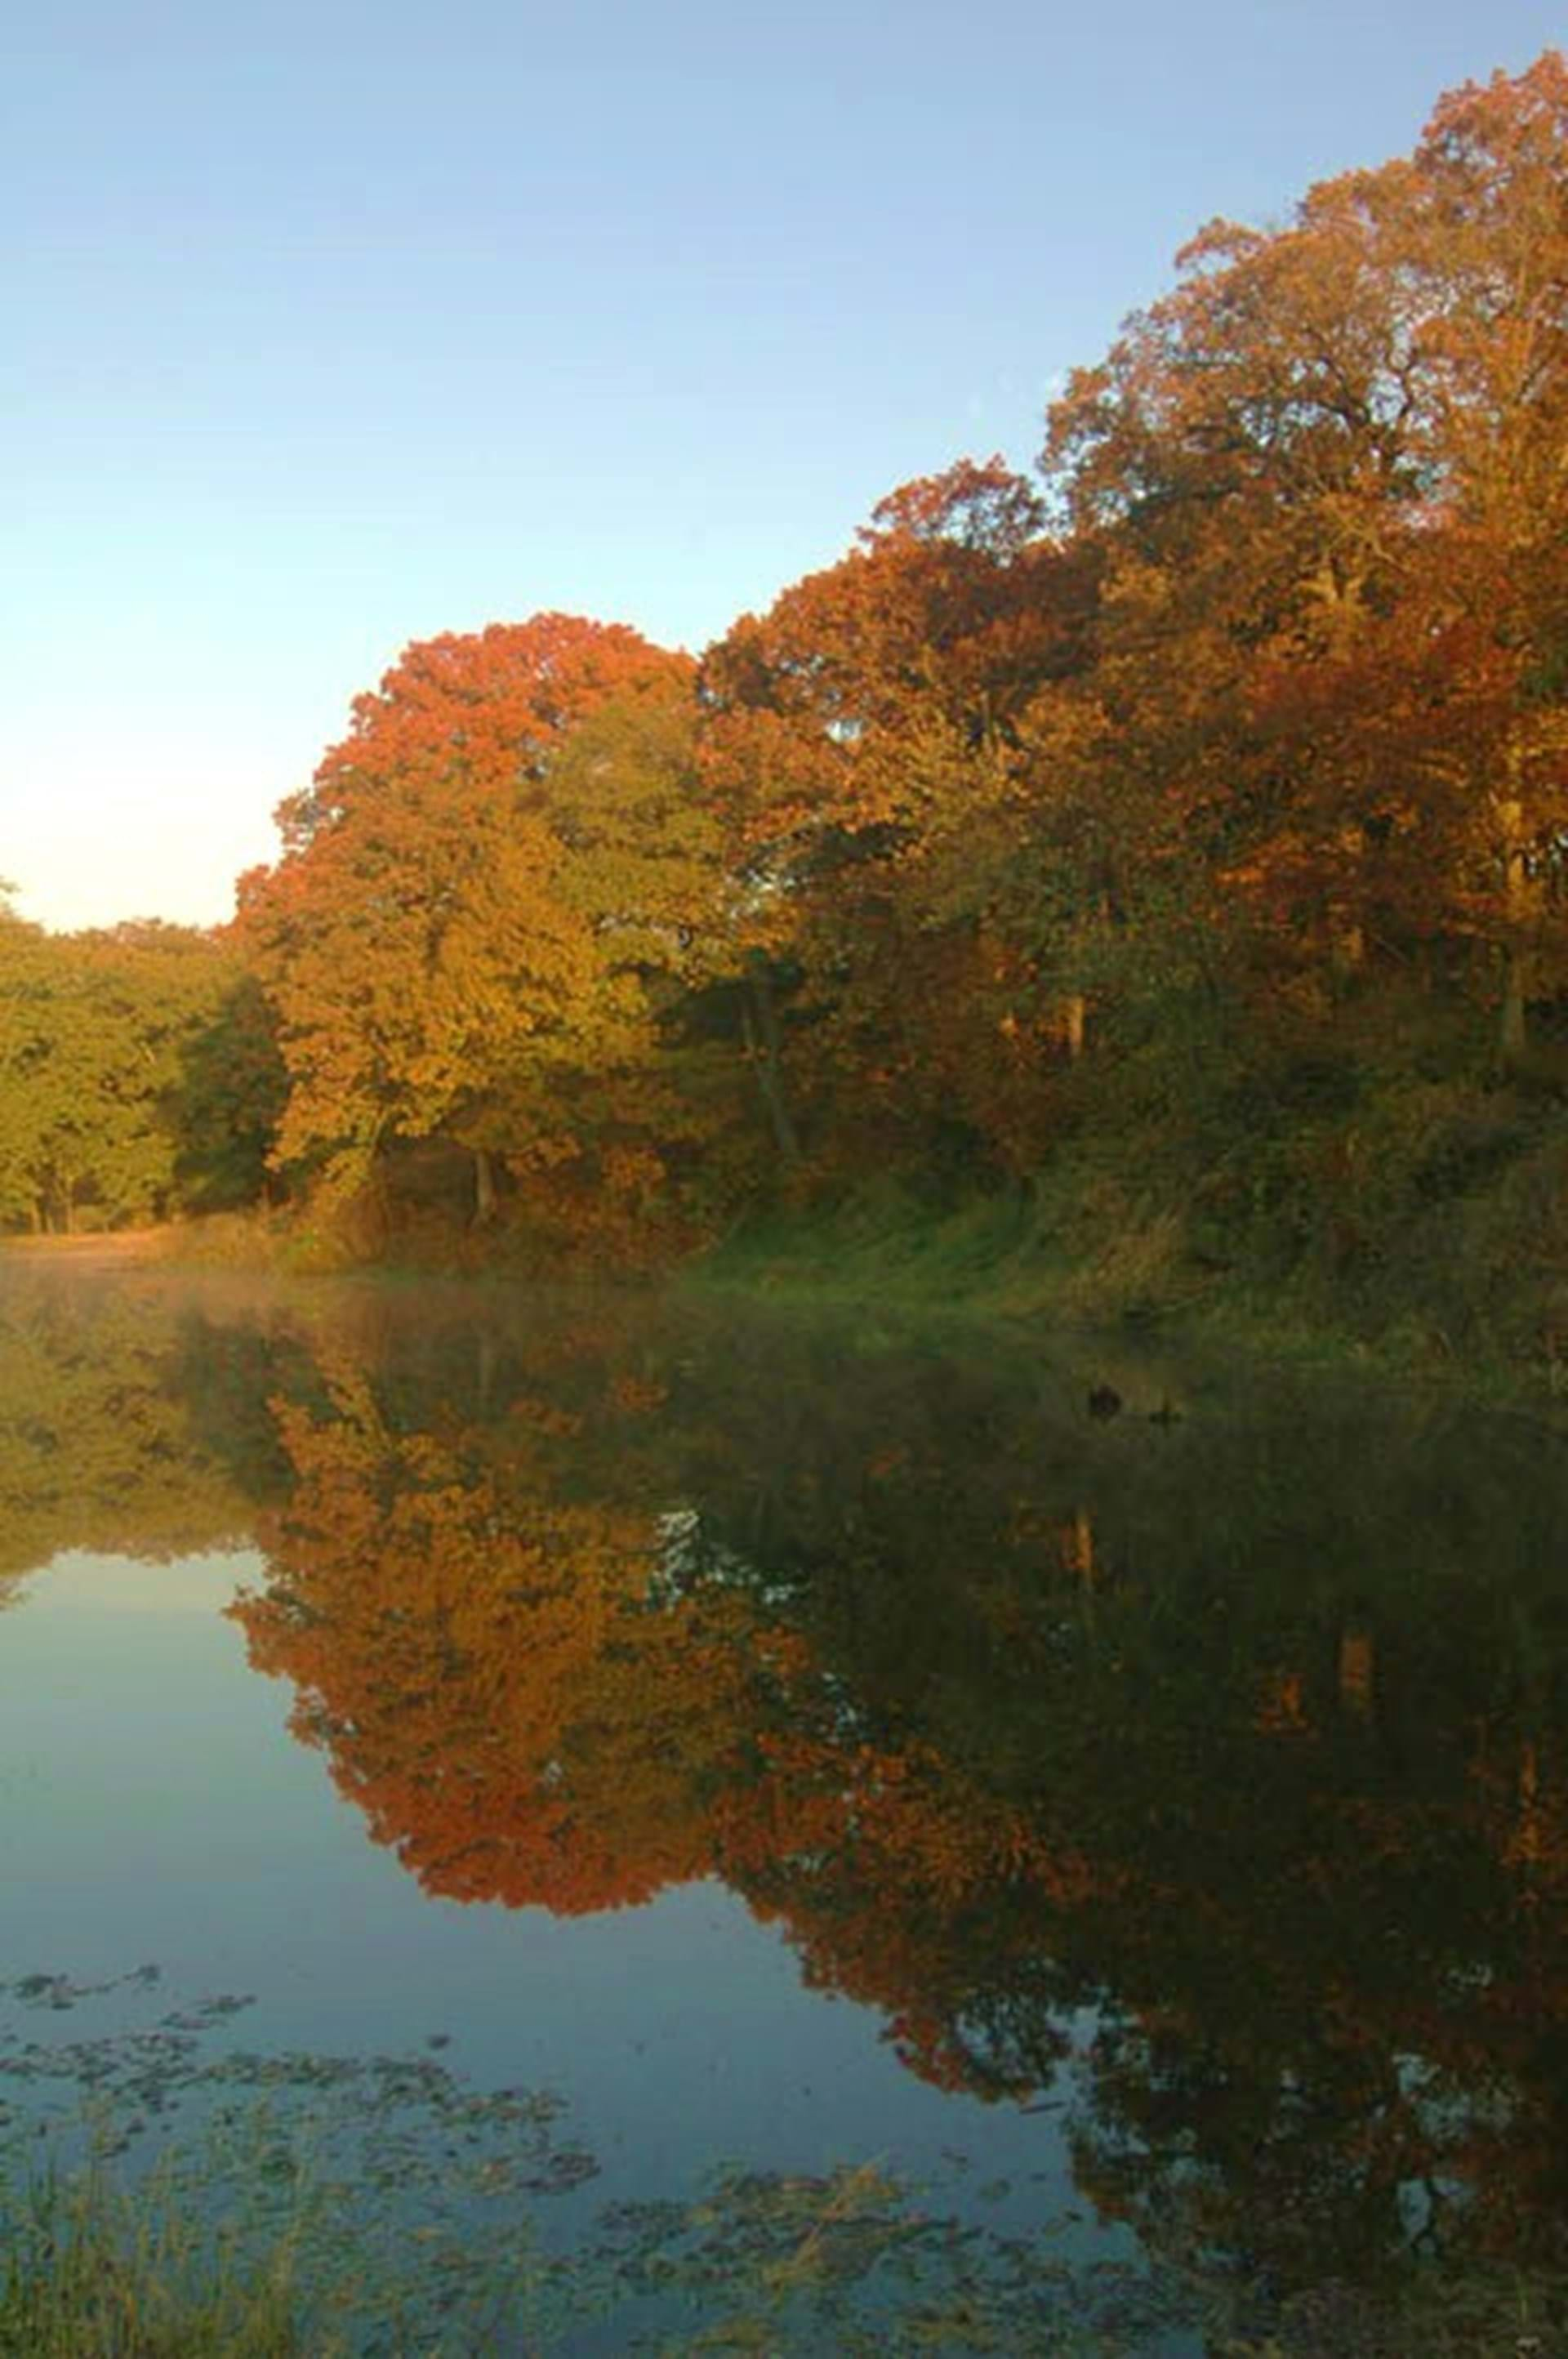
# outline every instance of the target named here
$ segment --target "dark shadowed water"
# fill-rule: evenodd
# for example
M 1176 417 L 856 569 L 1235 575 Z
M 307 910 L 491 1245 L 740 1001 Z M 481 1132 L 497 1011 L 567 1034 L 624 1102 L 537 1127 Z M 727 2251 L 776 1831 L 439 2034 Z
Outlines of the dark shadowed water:
M 1217 2351 L 1278 2332 L 1292 2349 L 1343 2347 L 1413 2282 L 1553 2264 L 1564 2212 L 1568 2078 L 1568 1449 L 1541 1429 L 1439 1403 L 1141 1364 L 1082 1342 L 1000 1337 L 939 1348 L 877 1326 L 643 1299 L 329 1285 L 290 1292 L 34 1270 L 0 1270 L 0 2123 L 108 2140 L 126 2167 L 266 2107 L 263 2141 L 303 2120 L 365 2229 L 414 2258 L 415 2348 L 671 2348 Z M 516 2313 L 482 2306 L 527 2248 Z

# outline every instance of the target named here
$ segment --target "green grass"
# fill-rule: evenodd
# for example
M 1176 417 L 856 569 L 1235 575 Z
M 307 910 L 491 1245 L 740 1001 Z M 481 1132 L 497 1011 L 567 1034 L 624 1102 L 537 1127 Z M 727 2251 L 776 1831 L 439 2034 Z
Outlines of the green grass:
M 591 2254 L 581 2262 L 577 2318 L 624 2322 L 630 2349 L 669 2354 L 710 2352 L 970 2353 L 1052 2354 L 1052 2359 L 1121 2359 L 1172 2326 L 1204 2332 L 1205 2348 L 1231 2359 L 1476 2359 L 1476 2354 L 1532 2354 L 1556 2349 L 1568 2314 L 1568 2282 L 1561 2271 L 1479 2263 L 1449 2270 L 1418 2267 L 1377 2295 L 1336 2282 L 1288 2299 L 1261 2323 L 1235 2288 L 1188 2278 L 1176 2300 L 1131 2288 L 1123 2316 L 1114 2295 L 1079 2308 L 1049 2263 L 1020 2251 L 1000 2274 L 951 2269 L 951 2244 L 932 2276 L 924 2271 L 928 2226 L 873 2164 L 808 2180 L 721 2175 L 704 2200 L 660 2219 L 639 2250 L 622 2237 L 611 2273 Z M 335 2330 L 297 2282 L 296 2240 L 285 2230 L 264 2256 L 239 2257 L 235 2240 L 194 2223 L 188 2189 L 158 2173 L 129 2190 L 97 2161 L 71 2175 L 50 2170 L 6 2184 L 6 2247 L 0 2272 L 0 2359 L 344 2359 L 365 2349 L 438 2359 L 464 2359 L 481 2348 L 526 2355 L 564 2347 L 549 2330 L 481 2344 L 422 2328 L 400 2332 L 395 2286 L 349 2285 L 351 2323 Z M 857 2307 L 857 2285 L 890 2264 L 903 2282 L 902 2298 L 871 2314 Z M 662 2295 L 665 2325 L 633 2324 L 622 2301 Z M 668 2331 L 672 2299 L 687 2322 Z
M 626 2208 L 608 2237 L 557 2261 L 559 2306 L 553 2317 L 478 2332 L 466 2321 L 451 2332 L 403 2311 L 396 2282 L 345 2280 L 338 2327 L 297 2277 L 292 2240 L 285 2234 L 266 2256 L 243 2260 L 157 2179 L 128 2192 L 102 2169 L 32 2180 L 21 2220 L 12 2215 L 0 2291 L 0 2359 L 348 2359 L 369 2352 L 398 2359 L 523 2359 L 572 2350 L 582 2329 L 597 2330 L 595 2346 L 676 2357 L 695 2351 L 778 2354 L 831 2350 L 854 2359 L 934 2352 L 1009 2354 L 1015 2359 L 1116 2359 L 1146 2348 L 1161 2320 L 1159 2299 L 1134 2271 L 1103 2277 L 1087 2292 L 1052 2257 L 1023 2247 L 966 2254 L 951 2225 L 927 2221 L 898 2182 L 867 2163 L 806 2178 L 720 2170 L 695 2201 Z
M 736 1290 L 803 1304 L 879 1305 L 921 1318 L 1011 1319 L 1093 1331 L 1179 1335 L 1196 1351 L 1322 1365 L 1351 1361 L 1561 1414 L 1568 1383 L 1568 1113 L 1508 1087 L 1404 1082 L 1367 1092 L 1353 1106 L 1303 1117 L 1286 1109 L 1240 1136 L 1217 1125 L 1177 1142 L 1160 1129 L 1069 1136 L 1028 1182 L 939 1206 L 891 1180 L 749 1219 L 683 1281 L 705 1290 Z
M 75 2173 L 51 2168 L 5 2186 L 6 2235 L 0 2290 L 0 2359 L 302 2359 L 307 2348 L 298 2328 L 293 2241 L 286 2232 L 261 2263 L 239 2256 L 232 2238 L 198 2230 L 171 2176 L 154 2177 L 132 2193 L 96 2158 Z M 347 2345 L 314 2335 L 308 2346 L 313 2359 L 328 2359 Z

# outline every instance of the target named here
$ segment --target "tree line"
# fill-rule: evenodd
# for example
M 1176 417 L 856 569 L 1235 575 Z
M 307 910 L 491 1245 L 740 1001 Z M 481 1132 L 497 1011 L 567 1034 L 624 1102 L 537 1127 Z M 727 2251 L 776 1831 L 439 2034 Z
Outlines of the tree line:
M 966 460 L 884 499 L 847 555 L 736 624 L 697 661 L 620 625 L 553 614 L 410 647 L 280 815 L 280 857 L 241 880 L 235 922 L 214 937 L 146 926 L 53 940 L 10 919 L 0 930 L 0 1220 L 51 1226 L 273 1195 L 409 1206 L 431 1197 L 618 1258 L 709 1238 L 755 1203 L 895 1171 L 936 1192 L 1032 1187 L 1060 1158 L 1119 1140 L 1125 1170 L 1162 1167 L 1198 1225 L 1230 1236 L 1259 1216 L 1343 1259 L 1378 1223 L 1379 1172 L 1396 1146 L 1429 1191 L 1510 1150 L 1498 1093 L 1552 1101 L 1568 987 L 1563 885 L 1568 746 L 1568 60 L 1548 51 L 1525 72 L 1447 94 L 1411 156 L 1315 185 L 1279 229 L 1210 223 L 1180 255 L 1178 280 L 1052 404 L 1035 473 Z

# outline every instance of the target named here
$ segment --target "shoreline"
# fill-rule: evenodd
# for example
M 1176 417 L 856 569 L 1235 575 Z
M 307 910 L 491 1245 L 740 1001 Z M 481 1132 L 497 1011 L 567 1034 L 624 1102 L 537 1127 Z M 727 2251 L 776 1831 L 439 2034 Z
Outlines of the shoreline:
M 877 1316 L 926 1334 L 1072 1337 L 1100 1353 L 1176 1360 L 1199 1367 L 1249 1363 L 1317 1377 L 1336 1371 L 1359 1382 L 1393 1383 L 1522 1416 L 1544 1432 L 1568 1432 L 1568 1388 L 1555 1362 L 1509 1353 L 1490 1338 L 1454 1350 L 1440 1329 L 1385 1312 L 1376 1325 L 1357 1321 L 1349 1301 L 1327 1316 L 1324 1303 L 1269 1295 L 1241 1270 L 1173 1295 L 1170 1269 L 1148 1290 L 1090 1261 L 1075 1267 L 1001 1236 L 977 1237 L 962 1215 L 860 1230 L 829 1215 L 800 1218 L 719 1245 L 655 1273 L 553 1272 L 495 1261 L 464 1267 L 415 1255 L 316 1262 L 282 1252 L 243 1218 L 221 1217 L 206 1234 L 202 1222 L 75 1234 L 0 1236 L 0 1266 L 103 1277 L 127 1270 L 199 1282 L 214 1278 L 292 1290 L 319 1284 L 555 1291 L 559 1286 L 668 1290 L 697 1301 L 743 1300 L 792 1315 Z

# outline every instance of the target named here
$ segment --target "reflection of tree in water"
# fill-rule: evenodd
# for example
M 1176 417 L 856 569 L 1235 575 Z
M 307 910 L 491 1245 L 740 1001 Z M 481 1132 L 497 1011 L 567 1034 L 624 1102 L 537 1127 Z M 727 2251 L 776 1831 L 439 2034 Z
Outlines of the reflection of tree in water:
M 1565 1825 L 1562 1611 L 1550 1588 L 1552 1471 L 1492 1436 L 1469 1470 L 1450 1430 L 1366 1430 L 1361 1408 L 1285 1436 L 1270 1419 L 1099 1430 L 995 1373 L 832 1351 L 826 1395 L 814 1338 L 662 1339 L 602 1321 L 491 1347 L 478 1414 L 473 1380 L 445 1384 L 435 1413 L 396 1375 L 337 1367 L 329 1408 L 277 1408 L 296 1487 L 267 1524 L 268 1586 L 241 1608 L 257 1663 L 297 1681 L 299 1732 L 329 1749 L 339 1781 L 431 1890 L 575 1910 L 643 1899 L 665 1883 L 718 1872 L 791 1935 L 810 1980 L 882 2008 L 905 2060 L 938 2084 L 1028 2103 L 1050 2082 L 1087 2007 L 1094 2028 L 1076 2152 L 1085 2189 L 1157 2241 L 1226 2252 L 1283 2284 L 1465 2234 L 1518 2251 L 1560 2215 Z
M 1090 1421 L 1076 1379 L 852 1345 L 819 1327 L 722 1328 L 622 1303 L 472 1326 L 469 1304 L 353 1289 L 265 1313 L 146 1283 L 91 1292 L 80 1285 L 8 1289 L 0 1397 L 1 1571 L 75 1546 L 164 1556 L 258 1530 L 269 1573 L 242 1611 L 255 1661 L 297 1684 L 296 1727 L 428 1889 L 573 1911 L 641 1901 L 668 1883 L 719 1874 L 792 1939 L 809 1980 L 882 2009 L 904 2060 L 938 2085 L 1028 2104 L 1090 2037 L 1076 2149 L 1083 2186 L 1153 2241 L 1229 2252 L 1281 2282 L 1462 2237 L 1518 2256 L 1563 2215 L 1568 1786 L 1553 1443 L 1356 1404 L 1301 1414 Z
M 249 1521 L 248 1492 L 232 1467 L 229 1451 L 199 1440 L 189 1392 L 171 1381 L 171 1352 L 182 1315 L 157 1286 L 98 1285 L 76 1273 L 55 1277 L 7 1270 L 0 1298 L 0 1582 L 39 1567 L 68 1548 L 160 1560 L 242 1539 Z
M 579 1911 L 643 1899 L 667 1883 L 718 1873 L 789 1934 L 810 1980 L 881 2008 L 905 2060 L 937 2084 L 1029 2103 L 1092 2027 L 1077 2159 L 1084 2185 L 1146 2234 L 1232 2250 L 1286 2281 L 1307 2268 L 1363 2267 L 1403 2240 L 1479 2236 L 1515 2253 L 1563 2213 L 1563 1884 L 1568 1871 L 1563 1604 L 1552 1591 L 1558 1472 L 1540 1441 L 1354 1411 L 1092 1423 L 1077 1380 L 853 1346 L 808 1323 L 757 1333 L 622 1305 L 472 1326 L 468 1307 L 354 1289 L 260 1317 L 146 1284 L 85 1304 L 81 1284 L 8 1291 L 0 1453 L 6 1569 L 75 1545 L 162 1556 L 261 1528 L 269 1578 L 243 1610 L 255 1659 L 297 1684 L 297 1728 L 326 1749 L 341 1784 L 432 1891 Z
M 563 1413 L 521 1399 L 512 1405 L 516 1456 L 498 1470 L 458 1431 L 398 1433 L 388 1428 L 364 1380 L 344 1373 L 333 1384 L 333 1417 L 322 1419 L 281 1405 L 278 1421 L 298 1479 L 291 1503 L 262 1526 L 273 1564 L 267 1590 L 240 1608 L 257 1667 L 287 1673 L 300 1690 L 296 1731 L 330 1749 L 338 1782 L 429 1889 L 450 1897 L 539 1902 L 567 1913 L 635 1901 L 711 1867 L 714 1840 L 703 1798 L 714 1789 L 746 1685 L 767 1675 L 769 1636 L 752 1629 L 743 1596 L 705 1596 L 661 1612 L 648 1606 L 659 1534 L 650 1516 L 610 1505 L 555 1500 L 527 1473 Z

